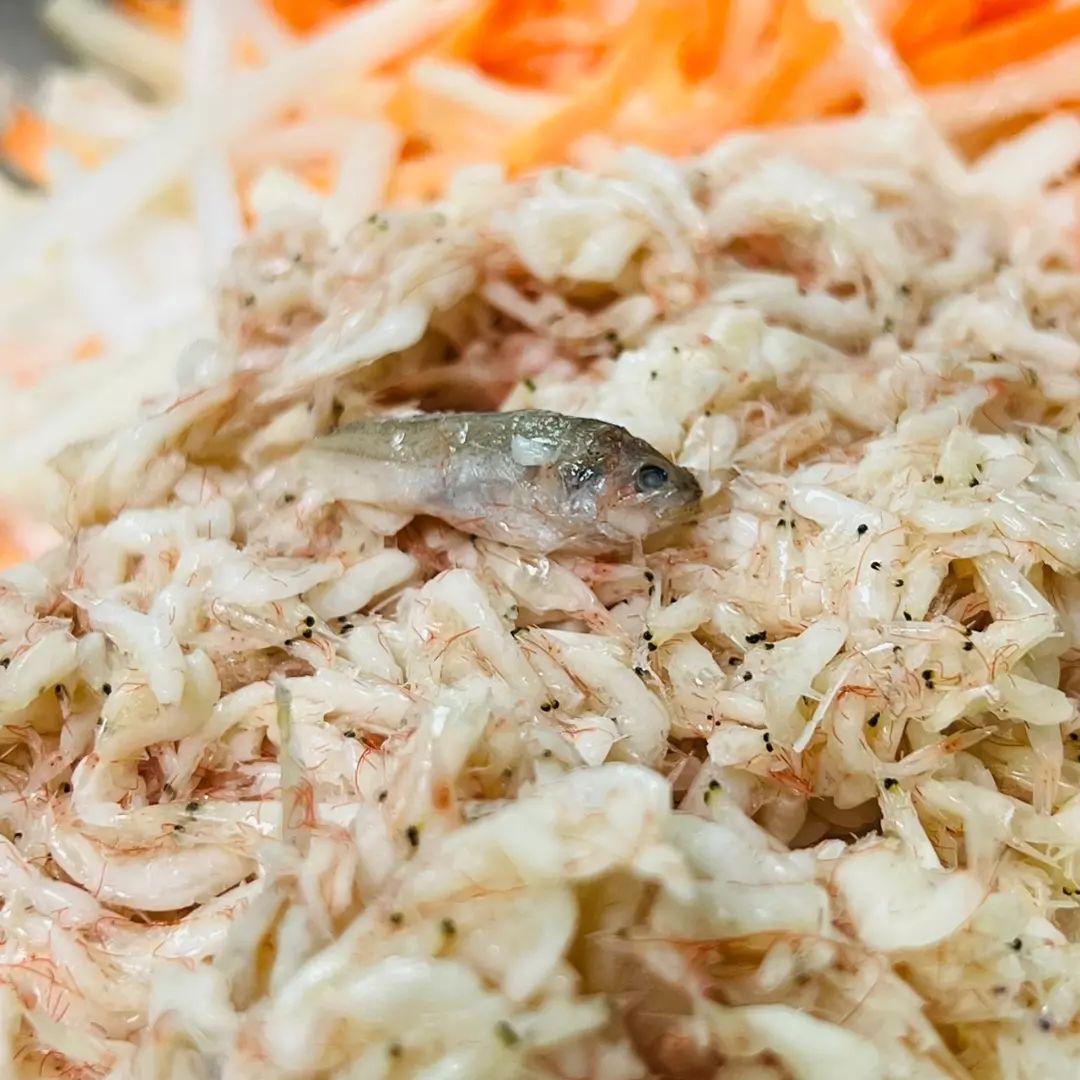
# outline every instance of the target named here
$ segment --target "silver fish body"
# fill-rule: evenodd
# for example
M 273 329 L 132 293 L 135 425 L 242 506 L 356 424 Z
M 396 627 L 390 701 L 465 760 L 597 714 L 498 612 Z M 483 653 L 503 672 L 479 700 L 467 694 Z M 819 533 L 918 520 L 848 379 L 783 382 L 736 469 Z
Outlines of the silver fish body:
M 330 486 L 339 496 L 401 512 L 435 516 L 467 532 L 540 553 L 563 549 L 594 551 L 621 547 L 690 516 L 700 503 L 701 489 L 692 475 L 619 426 L 596 420 L 537 410 L 499 413 L 448 413 L 363 419 L 315 440 L 301 453 L 307 478 L 315 483 L 335 477 Z

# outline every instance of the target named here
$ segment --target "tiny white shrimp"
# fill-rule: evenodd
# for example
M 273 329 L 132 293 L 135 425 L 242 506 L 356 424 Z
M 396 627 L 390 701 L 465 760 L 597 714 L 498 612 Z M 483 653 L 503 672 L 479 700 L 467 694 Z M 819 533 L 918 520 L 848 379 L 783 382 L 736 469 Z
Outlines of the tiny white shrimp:
M 40 913 L 55 921 L 56 925 L 64 929 L 84 928 L 95 925 L 106 913 L 106 909 L 84 889 L 50 877 L 32 863 L 23 858 L 13 844 L 0 836 L 0 894 L 8 904 L 20 900 L 28 902 Z
M 56 862 L 70 878 L 101 900 L 144 911 L 160 912 L 177 910 L 209 900 L 242 881 L 257 869 L 257 862 L 250 854 L 218 844 L 187 844 L 173 836 L 162 836 L 156 844 L 146 844 L 140 848 L 118 848 L 104 841 L 96 839 L 70 825 L 55 823 L 49 831 L 49 850 Z
M 198 961 L 215 955 L 222 946 L 238 919 L 266 887 L 261 879 L 238 885 L 209 900 L 179 920 L 169 923 L 142 923 L 115 916 L 105 916 L 95 924 L 95 935 L 104 950 L 128 973 L 147 978 L 161 961 L 177 960 Z

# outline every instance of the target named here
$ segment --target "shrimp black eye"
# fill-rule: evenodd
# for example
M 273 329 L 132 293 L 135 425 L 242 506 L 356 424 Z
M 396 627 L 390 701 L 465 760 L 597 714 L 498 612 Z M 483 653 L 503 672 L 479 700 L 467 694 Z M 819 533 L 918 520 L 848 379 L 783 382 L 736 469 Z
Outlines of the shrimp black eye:
M 656 491 L 666 485 L 669 479 L 667 470 L 661 466 L 654 464 L 646 464 L 640 467 L 636 475 L 636 485 L 639 491 L 644 493 Z

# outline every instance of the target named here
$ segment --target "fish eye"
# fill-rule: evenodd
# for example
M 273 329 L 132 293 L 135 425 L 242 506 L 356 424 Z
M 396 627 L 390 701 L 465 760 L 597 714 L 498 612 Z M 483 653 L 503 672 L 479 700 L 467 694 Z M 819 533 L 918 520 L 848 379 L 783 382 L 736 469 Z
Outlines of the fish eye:
M 667 484 L 669 478 L 668 471 L 660 465 L 649 463 L 640 467 L 636 475 L 636 484 L 638 491 L 644 493 L 657 491 Z

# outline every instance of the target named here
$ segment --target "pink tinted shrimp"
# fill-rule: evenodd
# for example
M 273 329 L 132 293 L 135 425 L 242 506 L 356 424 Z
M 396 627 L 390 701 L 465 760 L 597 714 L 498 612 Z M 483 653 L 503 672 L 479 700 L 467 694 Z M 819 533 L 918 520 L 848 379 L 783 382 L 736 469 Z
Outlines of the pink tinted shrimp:
M 211 899 L 243 880 L 258 867 L 251 854 L 220 844 L 186 844 L 179 835 L 163 836 L 154 843 L 138 842 L 121 848 L 81 831 L 72 824 L 54 823 L 49 831 L 48 844 L 51 855 L 68 876 L 100 900 L 144 911 L 174 911 Z

